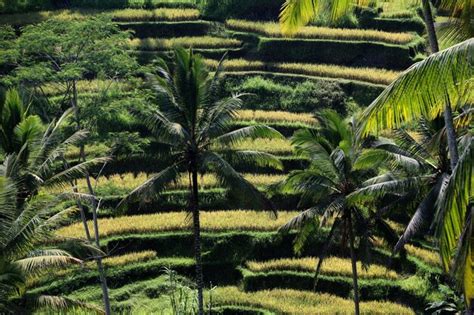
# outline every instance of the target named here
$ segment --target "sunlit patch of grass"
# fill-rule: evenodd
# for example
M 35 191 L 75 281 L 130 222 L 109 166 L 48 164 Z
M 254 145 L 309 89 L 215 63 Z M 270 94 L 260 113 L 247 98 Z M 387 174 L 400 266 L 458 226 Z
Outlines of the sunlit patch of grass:
M 216 303 L 220 305 L 230 305 L 249 306 L 267 309 L 275 312 L 279 314 L 336 314 L 351 314 L 354 310 L 354 304 L 352 300 L 343 298 L 328 294 L 284 289 L 279 289 L 250 292 L 242 292 L 236 287 L 219 287 L 213 291 L 213 298 Z M 391 314 L 415 314 L 412 310 L 401 305 L 389 302 L 370 301 L 370 302 L 360 302 L 361 313 L 366 314 L 378 314 L 382 313 Z
M 242 43 L 238 39 L 207 36 L 197 36 L 193 37 L 178 37 L 166 39 L 162 38 L 144 38 L 142 39 L 136 38 L 129 41 L 130 48 L 135 49 L 148 51 L 172 49 L 178 47 L 191 48 L 199 48 L 203 49 L 210 48 L 225 48 L 240 47 Z
M 299 74 L 313 76 L 317 76 L 362 81 L 371 83 L 388 85 L 397 78 L 400 73 L 396 71 L 373 68 L 359 68 L 335 65 L 319 64 L 291 63 L 265 63 L 261 61 L 257 61 L 241 59 L 232 59 L 224 62 L 223 66 L 225 71 L 266 71 Z M 212 69 L 217 69 L 218 62 L 214 60 L 206 60 L 206 64 Z
M 377 41 L 395 44 L 405 44 L 409 43 L 415 39 L 415 36 L 409 33 L 398 33 L 373 30 L 351 29 L 347 29 L 307 26 L 298 30 L 293 36 L 297 38 L 316 39 L 352 40 L 367 41 Z M 270 22 L 258 22 L 242 20 L 237 20 L 231 19 L 226 22 L 226 26 L 230 29 L 238 31 L 257 33 L 258 34 L 271 37 L 286 37 L 282 34 L 280 25 L 278 23 Z
M 315 270 L 318 259 L 311 257 L 304 258 L 285 258 L 259 262 L 255 261 L 251 261 L 247 262 L 248 269 L 255 272 L 263 272 L 285 270 L 290 270 L 306 272 L 314 272 Z M 352 276 L 352 268 L 350 259 L 335 257 L 327 257 L 323 262 L 321 272 L 323 274 L 337 276 Z M 395 280 L 399 277 L 396 272 L 383 266 L 372 264 L 367 270 L 363 268 L 360 262 L 357 262 L 358 275 L 362 278 L 383 278 Z
M 144 173 L 135 174 L 129 173 L 125 173 L 105 177 L 103 176 L 98 178 L 96 190 L 100 195 L 120 195 L 128 193 L 150 178 L 151 175 Z M 242 176 L 255 186 L 260 187 L 268 186 L 282 181 L 285 177 L 285 175 L 277 174 L 258 174 L 246 173 Z M 199 176 L 198 181 L 199 185 L 199 189 L 208 189 L 222 187 L 222 185 L 214 174 L 208 173 Z M 182 174 L 176 182 L 172 182 L 168 185 L 167 189 L 187 189 L 189 186 L 189 179 L 187 174 Z M 81 179 L 77 181 L 76 189 L 77 187 L 79 191 L 87 191 L 87 184 L 85 179 Z M 65 190 L 61 187 L 50 187 L 44 191 L 50 194 L 60 193 Z
M 253 140 L 248 138 L 248 140 L 244 140 L 232 146 L 232 148 L 236 150 L 256 150 L 270 153 L 279 155 L 283 155 L 290 154 L 294 151 L 290 140 L 286 139 L 257 139 Z
M 281 122 L 300 123 L 312 124 L 316 123 L 316 120 L 312 114 L 304 113 L 294 113 L 283 111 L 275 111 L 253 110 L 239 110 L 236 119 L 244 121 L 253 121 L 263 123 Z
M 441 266 L 440 258 L 438 253 L 437 252 L 426 249 L 421 248 L 410 244 L 408 244 L 404 246 L 407 252 L 407 253 L 418 258 L 427 263 L 434 266 Z
M 79 93 L 83 93 L 98 92 L 104 90 L 114 90 L 127 91 L 130 87 L 127 83 L 118 81 L 110 80 L 104 80 L 96 79 L 94 80 L 81 80 L 76 82 L 76 88 Z M 48 83 L 39 87 L 41 91 L 45 96 L 49 96 L 61 94 L 65 93 L 67 88 L 63 85 L 54 83 Z
M 0 24 L 20 25 L 33 24 L 52 18 L 62 21 L 80 20 L 99 15 L 107 16 L 116 21 L 170 21 L 195 20 L 199 18 L 200 14 L 198 10 L 194 9 L 183 9 L 160 8 L 151 10 L 143 9 L 122 9 L 105 11 L 90 9 L 59 10 L 49 11 L 43 11 L 22 13 L 8 14 L 0 15 Z
M 202 231 L 222 232 L 225 231 L 274 231 L 294 217 L 299 212 L 291 211 L 285 211 L 279 212 L 278 218 L 274 219 L 267 212 L 243 210 L 234 210 L 230 211 L 202 211 L 200 217 Z M 100 232 L 102 237 L 121 234 L 142 233 L 164 232 L 190 230 L 190 222 L 188 214 L 184 212 L 159 213 L 148 215 L 124 216 L 116 218 L 103 218 L 99 219 Z M 82 223 L 76 223 L 59 229 L 56 233 L 58 237 L 77 238 L 84 238 L 84 228 Z M 89 220 L 88 225 L 92 230 L 92 222 Z

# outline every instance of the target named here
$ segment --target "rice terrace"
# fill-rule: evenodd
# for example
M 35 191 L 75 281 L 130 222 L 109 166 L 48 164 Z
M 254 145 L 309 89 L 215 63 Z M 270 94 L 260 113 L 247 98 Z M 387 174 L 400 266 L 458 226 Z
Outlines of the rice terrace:
M 309 314 L 474 314 L 474 0 L 0 0 L 0 314 L 209 314 L 233 315 Z

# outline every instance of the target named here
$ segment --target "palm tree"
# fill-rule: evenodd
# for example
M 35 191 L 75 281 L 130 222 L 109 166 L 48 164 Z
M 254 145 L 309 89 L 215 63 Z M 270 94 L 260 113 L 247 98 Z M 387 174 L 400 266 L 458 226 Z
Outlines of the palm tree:
M 89 305 L 64 297 L 28 293 L 26 284 L 29 278 L 44 274 L 54 268 L 62 267 L 82 262 L 78 259 L 73 257 L 64 250 L 49 248 L 41 248 L 41 244 L 51 236 L 50 231 L 71 214 L 71 208 L 58 212 L 54 208 L 61 197 L 52 202 L 41 201 L 33 197 L 21 206 L 17 202 L 18 186 L 14 179 L 5 176 L 8 171 L 9 163 L 16 158 L 8 155 L 5 162 L 0 168 L 0 313 L 5 314 L 12 314 L 29 313 L 37 309 L 45 309 L 57 312 L 70 310 L 76 308 L 83 309 L 97 313 L 102 313 L 102 311 L 93 306 Z
M 10 154 L 9 165 L 6 169 L 6 176 L 13 177 L 19 186 L 17 199 L 19 206 L 37 193 L 40 188 L 58 185 L 64 188 L 68 184 L 73 186 L 74 195 L 78 195 L 75 180 L 89 175 L 88 170 L 91 166 L 106 162 L 108 159 L 100 158 L 79 161 L 75 166 L 69 166 L 63 155 L 70 145 L 82 145 L 87 135 L 86 131 L 78 130 L 68 137 L 63 134 L 61 127 L 71 113 L 72 109 L 65 112 L 58 120 L 53 120 L 48 126 L 43 126 L 40 117 L 29 113 L 28 107 L 24 105 L 18 91 L 11 89 L 6 94 L 4 102 L 0 103 L 0 136 L 2 140 L 0 144 L 0 151 L 4 154 Z M 108 302 L 108 290 L 102 265 L 99 257 L 97 261 L 106 309 L 110 309 Z M 82 201 L 76 198 L 77 205 L 79 209 L 86 234 L 89 242 L 93 241 L 90 234 Z M 100 247 L 98 240 L 98 229 L 96 224 L 94 227 L 96 246 Z M 85 199 L 93 205 L 97 204 L 97 199 L 93 196 Z M 58 168 L 62 163 L 63 169 Z M 97 218 L 94 215 L 95 223 Z
M 468 128 L 472 118 L 472 104 L 474 100 L 474 94 L 472 89 L 474 70 L 474 40 L 471 39 L 438 53 L 432 55 L 423 61 L 416 64 L 406 71 L 385 90 L 364 112 L 362 122 L 359 128 L 359 135 L 363 136 L 384 129 L 399 128 L 423 118 L 431 119 L 441 114 L 444 110 L 444 104 L 448 103 L 453 108 L 463 112 L 454 121 L 454 125 L 459 124 Z M 455 249 L 466 254 L 465 245 L 471 234 L 466 234 L 470 229 L 470 223 L 469 200 L 473 194 L 470 178 L 463 177 L 472 173 L 472 157 L 469 152 L 472 131 L 468 129 L 465 135 L 456 140 L 455 146 L 463 144 L 462 166 L 454 165 L 452 160 L 453 156 L 450 149 L 451 168 L 452 172 L 446 179 L 436 203 L 436 214 L 434 220 L 438 238 L 441 258 L 446 271 L 456 270 L 459 279 L 461 272 L 464 277 L 470 277 L 472 272 L 471 265 L 462 260 L 454 260 L 457 262 L 462 261 L 464 268 L 459 268 L 460 263 L 454 263 L 452 255 Z M 467 305 L 472 305 L 470 300 L 474 297 L 472 284 L 464 282 L 464 288 Z M 445 130 L 449 141 L 449 129 Z M 460 174 L 462 168 L 464 173 Z
M 356 233 L 359 238 L 359 251 L 361 255 L 370 251 L 371 243 L 371 233 L 375 227 L 386 226 L 381 217 L 373 213 L 367 207 L 367 203 L 371 201 L 371 195 L 366 192 L 365 187 L 371 185 L 374 180 L 370 180 L 371 171 L 353 168 L 360 153 L 355 142 L 353 124 L 343 120 L 336 112 L 328 110 L 316 114 L 320 127 L 316 130 L 301 130 L 294 135 L 293 140 L 296 149 L 296 153 L 310 159 L 310 165 L 307 169 L 292 171 L 284 182 L 280 184 L 283 191 L 292 192 L 297 192 L 302 194 L 300 205 L 306 205 L 310 206 L 280 229 L 286 231 L 296 228 L 300 231 L 295 241 L 295 250 L 299 251 L 310 234 L 314 232 L 320 219 L 320 226 L 331 225 L 323 250 L 320 253 L 315 275 L 315 290 L 317 283 L 317 279 L 329 245 L 337 230 L 341 231 L 343 240 L 349 240 L 349 247 L 352 266 L 352 272 L 354 291 L 355 314 L 359 314 L 359 296 L 355 249 Z M 361 257 L 365 267 L 368 263 L 368 257 Z
M 243 197 L 257 207 L 272 208 L 268 200 L 236 171 L 229 162 L 254 162 L 258 164 L 282 168 L 281 162 L 272 155 L 256 151 L 233 151 L 232 146 L 244 139 L 261 137 L 266 138 L 283 137 L 275 130 L 265 126 L 256 125 L 231 131 L 231 123 L 241 105 L 240 95 L 219 99 L 217 93 L 220 65 L 214 76 L 210 76 L 204 64 L 202 57 L 178 47 L 174 52 L 173 62 L 169 67 L 163 59 L 158 62 L 157 75 L 150 78 L 154 89 L 157 93 L 159 108 L 140 116 L 154 135 L 156 142 L 162 145 L 163 153 L 170 162 L 168 166 L 135 189 L 119 206 L 123 205 L 131 198 L 147 199 L 161 192 L 167 184 L 177 179 L 181 172 L 187 172 L 189 179 L 189 187 L 190 197 L 188 210 L 192 214 L 194 241 L 194 252 L 196 263 L 196 279 L 198 291 L 199 313 L 203 314 L 203 278 L 202 273 L 198 177 L 199 173 L 211 172 L 215 174 L 223 186 L 228 187 L 239 197 Z

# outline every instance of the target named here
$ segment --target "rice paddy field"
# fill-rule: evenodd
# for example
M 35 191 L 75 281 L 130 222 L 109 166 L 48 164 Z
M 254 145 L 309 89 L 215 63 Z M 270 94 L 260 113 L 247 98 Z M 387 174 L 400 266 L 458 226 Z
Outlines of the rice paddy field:
M 392 66 L 393 60 L 412 65 L 425 51 L 424 39 L 414 30 L 393 31 L 390 27 L 361 28 L 306 26 L 290 37 L 282 33 L 275 17 L 270 21 L 259 21 L 249 13 L 223 16 L 221 20 L 209 17 L 201 2 L 192 0 L 132 0 L 125 7 L 101 9 L 80 7 L 76 8 L 0 14 L 0 24 L 13 25 L 19 33 L 24 26 L 51 19 L 66 21 L 82 20 L 101 15 L 112 20 L 123 30 L 129 30 L 128 48 L 141 67 L 131 80 L 89 78 L 76 82 L 79 100 L 91 99 L 94 106 L 101 107 L 99 95 L 115 106 L 105 107 L 100 114 L 108 120 L 102 125 L 91 117 L 92 140 L 84 147 L 88 158 L 112 155 L 111 162 L 93 172 L 92 181 L 102 206 L 99 211 L 98 230 L 113 314 L 195 314 L 195 261 L 193 257 L 192 216 L 186 209 L 189 202 L 189 175 L 183 172 L 159 194 L 146 196 L 122 209 L 115 208 L 116 204 L 139 185 L 163 169 L 159 154 L 153 161 L 144 161 L 144 151 L 154 150 L 153 136 L 140 119 L 122 112 L 122 107 L 134 113 L 137 108 L 146 109 L 154 99 L 144 73 L 153 69 L 155 58 L 166 57 L 176 47 L 192 48 L 197 53 L 202 54 L 210 72 L 216 71 L 223 53 L 229 52 L 222 66 L 220 94 L 228 96 L 247 87 L 246 82 L 258 76 L 263 83 L 244 93 L 242 109 L 236 110 L 233 128 L 267 123 L 283 135 L 280 139 L 246 139 L 225 148 L 250 152 L 258 150 L 273 155 L 282 162 L 282 170 L 261 166 L 235 165 L 243 178 L 272 201 L 274 211 L 258 209 L 236 202 L 213 172 L 198 176 L 200 201 L 205 209 L 200 212 L 206 305 L 213 314 L 351 314 L 354 310 L 352 283 L 352 267 L 348 251 L 332 249 L 321 267 L 321 280 L 313 291 L 314 273 L 328 228 L 318 228 L 313 231 L 306 247 L 298 255 L 293 249 L 296 231 L 280 231 L 281 227 L 304 209 L 297 194 L 275 194 L 275 186 L 283 181 L 291 171 L 304 168 L 308 161 L 296 155 L 291 136 L 301 128 L 312 129 L 319 125 L 314 113 L 323 108 L 331 108 L 344 114 L 369 105 L 381 91 L 402 73 L 403 69 Z M 438 290 L 442 275 L 438 255 L 431 247 L 416 243 L 407 245 L 402 258 L 392 256 L 391 249 L 381 235 L 377 235 L 370 250 L 371 264 L 356 263 L 361 289 L 361 314 L 422 314 L 427 304 L 442 298 Z M 96 263 L 89 258 L 83 264 L 62 270 L 51 270 L 49 275 L 34 278 L 27 286 L 33 293 L 56 294 L 101 306 L 102 297 Z M 53 245 L 74 239 L 85 241 L 84 225 L 78 214 L 54 232 Z M 61 96 L 68 87 L 52 82 L 40 86 L 42 95 L 57 108 L 62 108 Z M 383 1 L 384 10 L 375 18 L 388 20 L 413 18 L 413 9 L 389 6 Z M 45 199 L 64 192 L 72 193 L 72 187 L 47 187 L 38 193 Z M 72 146 L 60 153 L 68 160 L 80 157 L 80 147 Z M 87 179 L 80 178 L 71 182 L 79 192 L 88 192 Z M 406 222 L 395 216 L 389 225 L 400 235 Z M 284 51 L 294 52 L 297 57 L 282 61 L 276 58 Z M 91 213 L 87 212 L 87 225 L 91 233 L 95 232 Z M 143 88 L 147 91 L 139 99 L 130 98 Z M 346 235 L 338 235 L 333 244 L 344 243 Z M 266 40 L 277 46 L 269 51 L 264 49 Z M 115 138 L 121 138 L 120 146 L 113 146 Z M 160 207 L 166 194 L 166 211 Z M 134 136 L 122 139 L 126 132 Z M 85 113 L 94 117 L 94 111 Z

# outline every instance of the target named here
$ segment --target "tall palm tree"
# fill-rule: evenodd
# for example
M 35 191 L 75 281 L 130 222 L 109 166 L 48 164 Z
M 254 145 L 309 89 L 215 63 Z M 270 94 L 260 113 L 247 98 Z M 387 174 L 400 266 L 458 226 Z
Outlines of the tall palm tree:
M 446 102 L 455 109 L 463 112 L 454 121 L 454 125 L 459 124 L 469 128 L 472 118 L 472 105 L 474 101 L 473 83 L 474 71 L 474 40 L 470 39 L 462 43 L 430 56 L 422 62 L 416 64 L 406 71 L 387 88 L 364 112 L 362 122 L 359 128 L 359 135 L 363 136 L 383 129 L 398 128 L 425 117 L 429 119 L 437 116 L 443 113 Z M 471 265 L 464 258 L 455 262 L 463 261 L 464 268 L 458 268 L 459 263 L 453 264 L 453 253 L 455 249 L 466 252 L 465 245 L 471 234 L 464 234 L 470 231 L 470 224 L 469 199 L 473 196 L 471 178 L 467 177 L 472 171 L 472 159 L 470 153 L 472 129 L 468 129 L 465 135 L 455 141 L 456 148 L 462 144 L 463 153 L 462 158 L 462 166 L 454 165 L 451 160 L 452 174 L 447 177 L 436 203 L 435 226 L 437 233 L 442 261 L 446 271 L 454 270 L 468 278 L 472 273 Z M 470 300 L 474 297 L 472 283 L 463 282 L 467 305 L 472 305 Z M 449 159 L 453 158 L 450 150 Z M 448 142 L 450 135 L 447 129 Z
M 108 159 L 100 158 L 80 161 L 72 167 L 65 161 L 64 154 L 70 145 L 82 145 L 83 141 L 87 137 L 87 132 L 83 130 L 78 130 L 68 137 L 63 134 L 61 127 L 71 113 L 72 109 L 66 112 L 58 119 L 53 120 L 49 125 L 44 126 L 39 117 L 30 113 L 16 90 L 12 89 L 6 92 L 5 100 L 0 103 L 0 136 L 2 140 L 0 144 L 0 151 L 4 154 L 10 154 L 10 163 L 5 175 L 14 178 L 19 186 L 17 200 L 20 205 L 35 195 L 41 187 L 45 188 L 49 186 L 58 185 L 65 188 L 65 185 L 71 184 L 75 186 L 76 179 L 88 176 L 88 169 L 93 166 L 104 162 Z M 108 302 L 108 293 L 102 264 L 97 259 L 104 300 Z M 88 240 L 92 243 L 84 209 L 80 199 L 76 199 Z M 97 204 L 97 199 L 92 195 L 87 201 L 93 204 Z M 96 235 L 95 239 L 98 240 L 98 232 L 97 225 L 94 229 Z M 64 168 L 58 168 L 62 163 Z M 76 196 L 78 189 L 74 189 Z M 108 303 L 104 303 L 109 310 Z M 99 247 L 98 241 L 95 246 Z
M 367 203 L 371 201 L 371 195 L 364 190 L 366 186 L 371 185 L 374 180 L 369 180 L 371 176 L 371 171 L 353 168 L 359 155 L 359 150 L 355 142 L 353 122 L 349 123 L 343 119 L 335 111 L 327 110 L 316 115 L 320 126 L 316 131 L 308 130 L 302 130 L 294 135 L 293 140 L 296 149 L 296 153 L 310 159 L 310 165 L 307 169 L 292 171 L 284 182 L 280 184 L 283 191 L 297 192 L 302 194 L 300 206 L 309 205 L 308 209 L 302 212 L 280 229 L 284 231 L 296 228 L 300 231 L 295 241 L 295 250 L 300 250 L 307 238 L 317 227 L 318 220 L 321 226 L 329 224 L 331 227 L 323 249 L 320 253 L 315 275 L 315 290 L 319 273 L 329 245 L 334 236 L 335 232 L 339 230 L 343 240 L 348 240 L 351 260 L 354 291 L 355 314 L 359 314 L 359 294 L 355 247 L 356 235 L 359 240 L 359 258 L 363 259 L 364 265 L 368 264 L 367 258 L 361 255 L 369 251 L 372 244 L 371 239 L 371 234 L 375 227 L 386 226 L 380 216 L 375 216 L 367 207 Z
M 125 205 L 127 200 L 134 198 L 152 197 L 166 188 L 167 184 L 177 179 L 181 172 L 187 172 L 189 179 L 189 187 L 190 197 L 188 210 L 192 214 L 194 241 L 194 252 L 196 263 L 196 279 L 198 291 L 199 313 L 203 314 L 203 278 L 202 273 L 198 173 L 211 172 L 215 174 L 223 186 L 227 187 L 239 197 L 245 196 L 246 201 L 257 207 L 272 208 L 269 201 L 231 166 L 232 162 L 244 161 L 281 168 L 281 162 L 272 155 L 256 151 L 233 151 L 232 146 L 247 138 L 279 138 L 283 136 L 271 127 L 258 125 L 232 130 L 230 125 L 241 105 L 240 95 L 219 99 L 217 95 L 220 65 L 214 77 L 209 74 L 204 64 L 202 57 L 178 47 L 174 52 L 173 62 L 169 65 L 163 60 L 158 62 L 157 75 L 151 77 L 152 86 L 156 92 L 159 108 L 140 116 L 150 129 L 158 143 L 162 145 L 162 152 L 170 162 L 168 166 L 135 189 L 119 206 Z
M 17 203 L 18 187 L 16 182 L 11 178 L 5 176 L 10 163 L 16 156 L 8 156 L 0 169 L 0 313 L 5 314 L 19 314 L 29 313 L 37 309 L 58 312 L 79 308 L 98 313 L 103 313 L 100 309 L 65 297 L 35 294 L 31 294 L 26 291 L 28 279 L 44 274 L 55 268 L 81 263 L 79 259 L 73 257 L 64 250 L 41 247 L 42 242 L 47 241 L 51 235 L 50 231 L 71 214 L 71 208 L 58 212 L 54 208 L 61 199 L 59 198 L 52 202 L 39 201 L 34 196 L 21 206 Z

